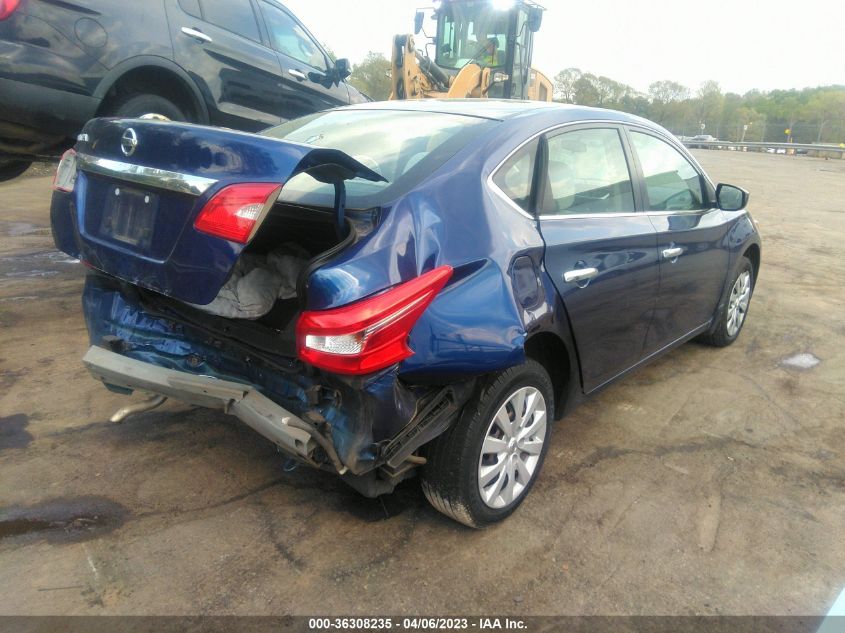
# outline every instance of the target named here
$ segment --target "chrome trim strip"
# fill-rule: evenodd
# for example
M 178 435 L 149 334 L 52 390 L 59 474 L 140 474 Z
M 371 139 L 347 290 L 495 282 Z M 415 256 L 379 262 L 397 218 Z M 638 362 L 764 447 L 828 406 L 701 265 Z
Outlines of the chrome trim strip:
M 572 219 L 586 219 L 634 217 L 660 217 L 682 215 L 691 215 L 709 213 L 719 210 L 714 207 L 710 208 L 693 210 L 659 211 L 621 212 L 586 214 L 579 214 L 543 215 L 539 216 L 540 220 L 548 221 Z
M 218 181 L 214 179 L 175 172 L 92 156 L 81 153 L 77 155 L 78 168 L 89 173 L 110 177 L 154 188 L 165 189 L 176 192 L 194 195 L 201 195 Z
M 548 221 L 571 219 L 592 219 L 605 218 L 646 217 L 648 214 L 644 212 L 613 212 L 611 213 L 579 214 L 543 215 L 539 216 L 539 220 Z

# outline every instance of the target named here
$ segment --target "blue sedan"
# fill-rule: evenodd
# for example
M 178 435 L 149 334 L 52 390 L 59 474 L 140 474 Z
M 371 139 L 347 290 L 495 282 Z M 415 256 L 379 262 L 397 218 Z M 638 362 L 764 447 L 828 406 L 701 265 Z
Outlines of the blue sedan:
M 124 393 L 149 392 L 149 398 L 116 412 L 114 420 L 157 406 L 167 397 L 235 415 L 303 464 L 335 473 L 365 496 L 385 495 L 404 479 L 419 475 L 426 496 L 439 512 L 478 528 L 504 519 L 520 505 L 538 477 L 549 443 L 551 424 L 592 392 L 692 338 L 723 347 L 737 339 L 745 320 L 761 261 L 760 241 L 742 188 L 713 182 L 671 134 L 651 122 L 619 112 L 553 104 L 476 100 L 375 103 L 336 109 L 293 120 L 257 135 L 185 124 L 135 119 L 94 119 L 63 158 L 55 180 L 51 216 L 56 245 L 89 267 L 82 304 L 92 344 L 83 362 L 108 388 Z

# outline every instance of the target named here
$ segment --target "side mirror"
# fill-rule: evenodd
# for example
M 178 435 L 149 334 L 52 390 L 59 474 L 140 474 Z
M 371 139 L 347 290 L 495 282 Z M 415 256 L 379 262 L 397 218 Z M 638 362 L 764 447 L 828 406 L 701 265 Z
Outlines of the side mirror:
M 716 189 L 716 199 L 718 207 L 722 210 L 727 211 L 736 211 L 744 209 L 747 205 L 749 198 L 749 193 L 742 188 L 727 184 L 719 184 Z
M 348 77 L 351 73 L 350 64 L 348 58 L 340 58 L 335 61 L 334 69 L 335 75 L 338 81 L 341 81 Z
M 415 15 L 414 26 L 414 33 L 419 34 L 422 29 L 423 22 L 424 18 L 424 14 L 423 11 L 417 11 Z
M 535 33 L 539 31 L 541 27 L 543 16 L 543 9 L 535 6 L 530 8 L 529 10 L 527 22 L 528 27 L 531 32 Z

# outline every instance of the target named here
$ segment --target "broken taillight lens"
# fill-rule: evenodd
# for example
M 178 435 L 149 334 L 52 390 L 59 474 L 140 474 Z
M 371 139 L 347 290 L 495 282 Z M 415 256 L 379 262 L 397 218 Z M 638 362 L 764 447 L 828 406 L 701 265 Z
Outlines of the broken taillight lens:
M 276 183 L 240 183 L 225 187 L 213 196 L 205 205 L 194 222 L 195 229 L 204 233 L 243 244 L 249 242 L 266 214 L 275 202 L 281 189 L 281 185 Z
M 328 310 L 303 312 L 296 325 L 298 358 L 319 368 L 335 373 L 359 375 L 373 372 L 401 361 L 413 354 L 407 343 L 408 335 L 421 315 L 452 276 L 453 269 L 449 266 L 442 266 L 380 294 L 343 307 Z
M 4 20 L 10 16 L 18 7 L 20 3 L 20 0 L 0 0 L 0 20 Z
M 77 176 L 77 155 L 75 149 L 68 149 L 62 156 L 53 180 L 53 189 L 59 191 L 69 193 L 73 191 Z

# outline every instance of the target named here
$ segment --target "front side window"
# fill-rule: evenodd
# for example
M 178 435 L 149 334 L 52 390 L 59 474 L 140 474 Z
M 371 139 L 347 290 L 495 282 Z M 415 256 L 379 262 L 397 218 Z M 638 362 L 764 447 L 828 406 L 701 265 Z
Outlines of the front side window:
M 541 196 L 540 211 L 541 215 L 565 215 L 631 212 L 635 210 L 631 179 L 619 132 L 615 129 L 585 129 L 562 133 L 548 139 L 547 175 Z
M 210 23 L 257 42 L 260 42 L 259 30 L 250 0 L 201 0 L 202 11 L 204 20 Z
M 500 166 L 493 176 L 493 181 L 506 196 L 525 211 L 530 211 L 530 199 L 538 142 L 534 140 L 518 150 Z
M 699 210 L 704 208 L 701 179 L 699 173 L 681 153 L 667 143 L 653 136 L 632 130 L 630 137 L 642 169 L 647 191 L 646 207 L 651 211 Z
M 439 38 L 437 42 L 436 63 L 445 68 L 459 69 L 469 63 L 476 63 L 483 66 L 494 67 L 505 64 L 507 55 L 508 29 L 509 11 L 498 9 L 487 0 L 448 4 L 438 13 L 438 32 Z
M 302 27 L 285 12 L 272 4 L 261 1 L 261 7 L 269 33 L 272 48 L 276 51 L 322 71 L 327 71 L 326 59 L 321 50 Z

